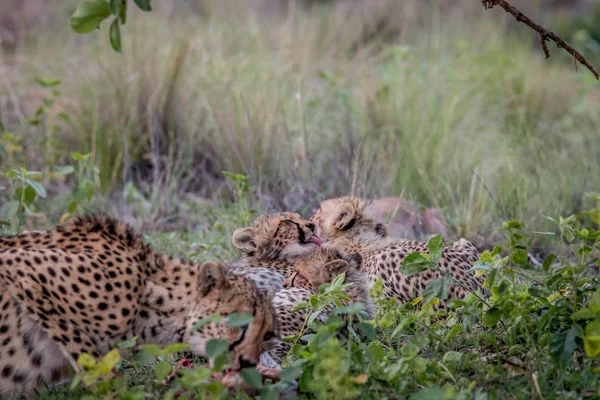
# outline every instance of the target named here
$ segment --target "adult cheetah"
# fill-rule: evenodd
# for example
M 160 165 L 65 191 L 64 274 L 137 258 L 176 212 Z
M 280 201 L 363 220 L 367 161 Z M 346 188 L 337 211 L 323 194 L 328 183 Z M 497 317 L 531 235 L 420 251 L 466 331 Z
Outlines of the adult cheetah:
M 75 219 L 48 232 L 33 232 L 0 239 L 0 397 L 31 394 L 40 384 L 57 382 L 65 378 L 70 367 L 78 369 L 77 358 L 83 351 L 99 357 L 120 341 L 138 336 L 138 343 L 166 344 L 176 342 L 189 343 L 191 352 L 205 356 L 205 345 L 208 340 L 221 337 L 227 340 L 234 355 L 229 367 L 235 371 L 257 364 L 266 342 L 278 335 L 275 314 L 269 299 L 245 278 L 232 274 L 219 264 L 210 261 L 200 265 L 155 253 L 143 239 L 128 226 L 104 216 L 89 216 Z M 196 322 L 217 312 L 224 316 L 238 311 L 250 314 L 255 318 L 249 325 L 239 328 L 210 324 L 198 330 L 192 328 Z
M 410 301 L 421 295 L 429 282 L 441 277 L 441 273 L 431 270 L 424 271 L 419 274 L 409 277 L 399 272 L 399 268 L 404 259 L 412 252 L 428 253 L 427 243 L 408 240 L 394 240 L 388 236 L 386 226 L 377 222 L 375 217 L 369 210 L 365 201 L 355 197 L 343 197 L 324 201 L 311 219 L 315 226 L 315 231 L 323 240 L 323 246 L 332 247 L 346 253 L 359 253 L 362 258 L 360 269 L 373 282 L 380 277 L 384 280 L 384 294 L 405 302 Z M 459 284 L 452 284 L 449 289 L 449 298 L 461 298 L 482 287 L 483 277 L 476 278 L 471 269 L 480 257 L 475 245 L 465 239 L 460 239 L 449 246 L 444 246 L 439 261 L 439 267 L 450 271 Z

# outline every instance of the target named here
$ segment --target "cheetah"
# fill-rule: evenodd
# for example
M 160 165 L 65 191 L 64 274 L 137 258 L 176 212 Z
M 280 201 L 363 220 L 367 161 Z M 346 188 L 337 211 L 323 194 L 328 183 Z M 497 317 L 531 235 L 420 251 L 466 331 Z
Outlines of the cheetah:
M 358 252 L 362 258 L 360 269 L 372 283 L 380 276 L 384 282 L 384 294 L 403 302 L 411 301 L 422 295 L 427 283 L 442 276 L 439 272 L 428 270 L 410 277 L 401 274 L 398 269 L 405 258 L 412 252 L 428 253 L 427 243 L 408 240 L 395 240 L 389 237 L 385 225 L 378 223 L 364 200 L 354 197 L 343 197 L 322 202 L 318 210 L 311 218 L 311 222 L 315 223 L 315 231 L 323 241 L 323 247 L 332 247 L 346 253 Z M 449 269 L 460 285 L 452 285 L 449 289 L 449 298 L 461 298 L 482 287 L 484 278 L 476 278 L 470 270 L 480 257 L 475 245 L 465 239 L 460 239 L 449 246 L 444 246 L 439 262 L 440 268 Z
M 339 252 L 329 249 L 319 249 L 296 262 L 294 267 L 295 271 L 284 283 L 285 288 L 274 293 L 272 301 L 277 317 L 281 338 L 298 334 L 305 323 L 307 317 L 306 310 L 292 311 L 293 307 L 302 302 L 309 302 L 312 295 L 318 292 L 319 286 L 323 283 L 330 282 L 341 273 L 346 273 L 345 283 L 352 283 L 350 287 L 344 290 L 349 299 L 341 301 L 342 305 L 347 305 L 351 303 L 361 303 L 365 305 L 366 317 L 372 319 L 375 315 L 375 307 L 369 296 L 369 290 L 366 278 L 359 270 L 360 256 L 356 255 L 350 256 L 342 256 Z M 277 338 L 270 343 L 268 351 L 272 357 L 279 362 L 285 357 L 291 348 L 290 344 Z M 318 318 L 321 323 L 325 321 L 332 308 L 328 307 Z
M 295 287 L 304 288 L 316 293 L 321 285 L 327 283 L 331 283 L 339 274 L 345 273 L 345 278 L 344 283 L 349 283 L 352 285 L 346 289 L 344 293 L 348 296 L 348 300 L 342 300 L 342 305 L 347 305 L 350 303 L 359 303 L 364 305 L 367 315 L 371 320 L 375 315 L 375 307 L 369 293 L 369 284 L 366 275 L 360 271 L 360 265 L 362 262 L 362 258 L 357 252 L 349 255 L 343 255 L 334 248 L 324 247 L 319 249 L 312 254 L 296 262 L 294 269 L 294 273 L 284 281 L 284 287 L 288 288 Z
M 233 355 L 230 365 L 232 372 L 257 364 L 261 353 L 278 333 L 276 317 L 269 299 L 251 282 L 230 272 L 220 264 L 210 261 L 199 265 L 155 253 L 143 239 L 128 226 L 105 216 L 88 216 L 75 219 L 46 232 L 33 232 L 0 239 L 0 397 L 30 395 L 39 385 L 57 383 L 67 378 L 71 368 L 79 371 L 77 359 L 83 351 L 99 358 L 121 341 L 137 336 L 139 344 L 164 345 L 175 342 L 187 343 L 192 354 L 205 355 L 205 343 L 212 338 L 225 338 Z M 248 326 L 237 328 L 211 323 L 199 329 L 193 327 L 201 319 L 216 314 L 227 315 L 235 312 L 249 313 L 255 318 Z
M 236 260 L 226 264 L 230 271 L 253 280 L 259 289 L 266 291 L 275 291 L 283 288 L 283 282 L 293 271 L 294 262 L 302 257 L 311 253 L 320 246 L 321 241 L 314 233 L 314 224 L 304 220 L 299 214 L 288 212 L 283 212 L 272 214 L 264 215 L 256 219 L 250 227 L 239 228 L 233 234 L 232 239 L 233 245 L 242 251 L 242 256 Z

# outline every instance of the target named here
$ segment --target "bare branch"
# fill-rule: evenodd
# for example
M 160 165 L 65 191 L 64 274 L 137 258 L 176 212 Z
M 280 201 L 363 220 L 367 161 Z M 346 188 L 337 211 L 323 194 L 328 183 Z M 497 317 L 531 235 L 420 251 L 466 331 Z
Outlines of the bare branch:
M 504 0 L 482 0 L 482 3 L 486 9 L 490 9 L 497 5 L 503 8 L 507 12 L 513 15 L 517 21 L 522 22 L 537 32 L 540 37 L 540 42 L 546 58 L 551 57 L 547 46 L 546 41 L 550 40 L 556 43 L 557 47 L 565 49 L 576 60 L 590 70 L 597 80 L 600 79 L 598 72 L 594 68 L 580 53 L 555 34 L 547 30 L 534 22 L 520 11 Z

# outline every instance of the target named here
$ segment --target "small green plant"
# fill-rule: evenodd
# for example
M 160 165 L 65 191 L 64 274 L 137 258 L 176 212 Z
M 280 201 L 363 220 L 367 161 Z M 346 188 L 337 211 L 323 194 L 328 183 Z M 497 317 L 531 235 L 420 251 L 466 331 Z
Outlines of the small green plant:
M 17 169 L 12 169 L 0 175 L 8 179 L 9 187 L 0 187 L 1 190 L 9 189 L 9 199 L 0 209 L 0 223 L 11 228 L 13 231 L 20 232 L 23 225 L 25 224 L 27 216 L 36 216 L 36 209 L 34 203 L 38 197 L 46 198 L 46 190 L 42 184 L 38 181 L 41 176 L 41 172 L 29 171 L 24 168 Z
M 85 211 L 93 199 L 97 189 L 100 185 L 99 169 L 91 158 L 91 153 L 83 154 L 74 151 L 71 156 L 75 162 L 75 166 L 70 165 L 59 167 L 53 171 L 57 174 L 64 175 L 75 174 L 76 184 L 73 190 L 71 198 L 69 202 L 67 211 L 60 219 L 61 222 L 65 221 L 78 212 Z

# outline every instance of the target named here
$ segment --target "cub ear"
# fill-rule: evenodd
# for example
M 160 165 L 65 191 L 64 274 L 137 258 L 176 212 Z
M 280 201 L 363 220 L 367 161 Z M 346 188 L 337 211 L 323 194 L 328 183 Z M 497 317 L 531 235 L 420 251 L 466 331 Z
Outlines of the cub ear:
M 356 217 L 356 212 L 355 208 L 348 204 L 343 204 L 336 218 L 334 223 L 334 227 L 339 230 L 346 230 L 350 228 L 354 225 Z
M 375 227 L 375 231 L 379 236 L 383 237 L 387 237 L 389 232 L 389 228 L 388 225 L 381 223 L 377 223 Z
M 342 273 L 345 273 L 348 269 L 349 265 L 347 261 L 340 259 L 329 262 L 324 265 L 323 269 L 329 274 L 329 281 L 333 280 L 334 278 Z
M 253 229 L 249 227 L 244 228 L 239 228 L 235 230 L 232 237 L 232 241 L 235 247 L 240 249 L 245 252 L 251 253 L 256 250 L 256 245 L 253 239 Z
M 220 264 L 213 261 L 207 261 L 202 264 L 199 269 L 199 275 L 197 280 L 199 293 L 203 297 L 215 290 L 222 290 L 229 287 L 229 283 L 226 274 L 225 268 Z

